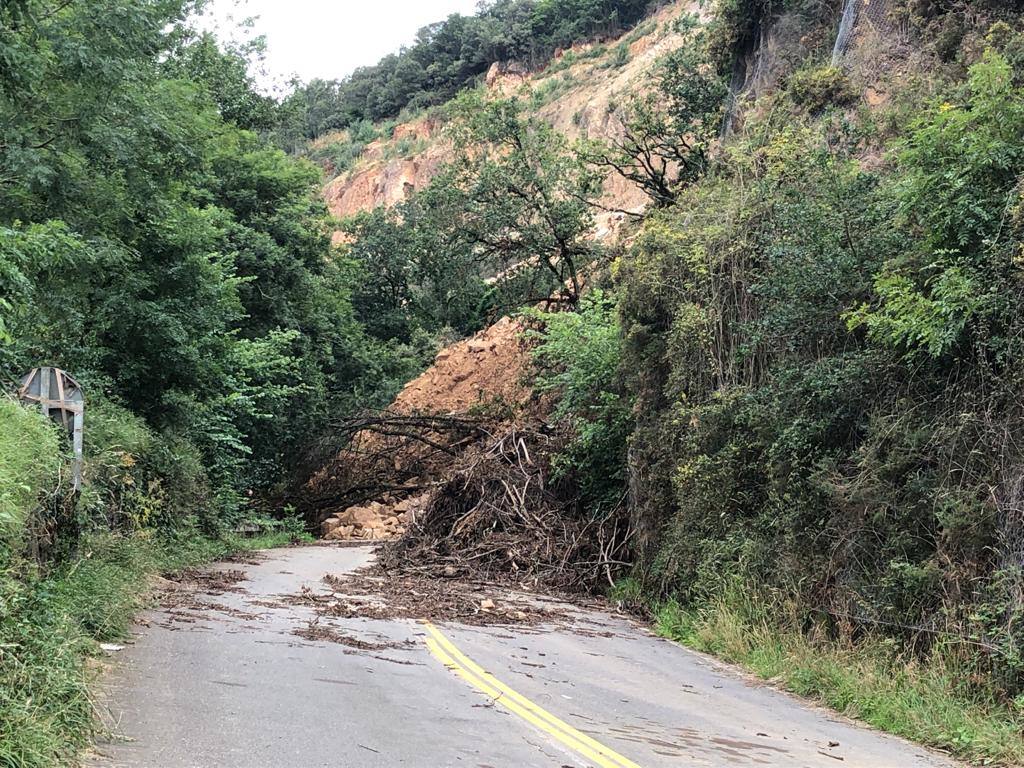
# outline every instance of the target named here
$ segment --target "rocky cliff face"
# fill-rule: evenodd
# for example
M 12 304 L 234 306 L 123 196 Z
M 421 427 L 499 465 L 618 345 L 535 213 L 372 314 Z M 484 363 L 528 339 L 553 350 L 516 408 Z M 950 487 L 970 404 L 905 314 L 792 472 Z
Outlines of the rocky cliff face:
M 649 75 L 658 59 L 682 43 L 683 37 L 674 30 L 674 21 L 684 14 L 701 12 L 696 2 L 685 0 L 669 5 L 623 37 L 605 42 L 578 46 L 561 53 L 540 73 L 530 74 L 513 63 L 493 66 L 485 79 L 485 86 L 496 94 L 521 96 L 544 119 L 570 138 L 600 138 L 612 136 L 621 129 L 616 108 L 619 103 L 649 86 Z M 340 218 L 383 205 L 395 205 L 426 185 L 450 155 L 444 136 L 443 126 L 436 118 L 423 117 L 397 126 L 390 137 L 370 143 L 352 168 L 328 182 L 324 193 L 331 211 Z M 603 204 L 620 209 L 637 210 L 645 204 L 645 195 L 617 176 L 606 181 Z M 622 215 L 609 213 L 598 217 L 596 236 L 601 237 L 614 230 Z

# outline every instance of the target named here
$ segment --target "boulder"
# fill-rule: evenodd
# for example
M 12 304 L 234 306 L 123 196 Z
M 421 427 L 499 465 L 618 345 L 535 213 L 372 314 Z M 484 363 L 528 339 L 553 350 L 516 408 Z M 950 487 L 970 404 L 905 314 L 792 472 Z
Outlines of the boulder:
M 320 523 L 320 530 L 321 536 L 326 537 L 332 533 L 335 530 L 341 526 L 341 521 L 336 517 L 330 517 Z
M 368 507 L 351 507 L 339 515 L 340 523 L 347 525 L 364 526 L 377 519 L 378 515 Z
M 352 537 L 352 531 L 356 529 L 354 525 L 342 525 L 339 527 L 335 528 L 327 538 L 335 542 L 339 542 Z

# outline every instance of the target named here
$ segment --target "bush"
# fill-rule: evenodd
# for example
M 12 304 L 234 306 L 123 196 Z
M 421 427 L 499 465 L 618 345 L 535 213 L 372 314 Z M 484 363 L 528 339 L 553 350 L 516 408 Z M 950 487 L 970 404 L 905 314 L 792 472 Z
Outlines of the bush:
M 98 641 L 124 639 L 136 611 L 144 604 L 149 577 L 158 572 L 168 572 L 205 562 L 232 550 L 233 544 L 203 539 L 193 529 L 173 538 L 155 536 L 103 534 L 86 535 L 80 549 L 81 559 L 61 565 L 47 575 L 23 564 L 18 573 L 0 572 L 0 765 L 16 768 L 55 768 L 72 764 L 95 732 L 93 700 L 89 689 L 99 665 L 90 664 L 88 658 L 98 652 Z
M 566 446 L 553 462 L 557 475 L 571 478 L 576 482 L 591 513 L 597 515 L 619 505 L 625 480 L 626 441 L 632 424 L 629 399 L 618 392 L 616 379 L 621 357 L 621 336 L 614 302 L 597 288 L 582 298 L 578 312 L 549 313 L 530 311 L 526 315 L 544 328 L 532 334 L 538 341 L 532 356 L 537 369 L 535 387 L 542 392 L 557 392 L 558 400 L 553 416 L 567 426 L 571 436 Z
M 789 93 L 797 105 L 812 113 L 820 112 L 830 106 L 847 104 L 855 100 L 858 96 L 849 79 L 841 69 L 831 66 L 824 66 L 798 70 L 789 77 L 787 85 Z
M 844 119 L 750 115 L 743 132 L 724 147 L 716 169 L 664 211 L 649 216 L 618 273 L 625 340 L 621 370 L 628 394 L 636 398 L 637 425 L 630 438 L 630 477 L 645 478 L 631 497 L 639 551 L 638 579 L 687 607 L 720 599 L 737 578 L 794 606 L 793 631 L 814 615 L 843 616 L 829 626 L 840 641 L 868 631 L 888 635 L 897 646 L 925 657 L 941 637 L 959 640 L 968 696 L 1015 698 L 1023 691 L 1019 501 L 1024 422 L 1019 396 L 1024 358 L 1019 256 L 1024 233 L 1019 181 L 1024 173 L 1024 102 L 1006 60 L 990 51 L 940 102 L 901 123 L 892 163 L 867 173 L 856 159 L 864 136 Z

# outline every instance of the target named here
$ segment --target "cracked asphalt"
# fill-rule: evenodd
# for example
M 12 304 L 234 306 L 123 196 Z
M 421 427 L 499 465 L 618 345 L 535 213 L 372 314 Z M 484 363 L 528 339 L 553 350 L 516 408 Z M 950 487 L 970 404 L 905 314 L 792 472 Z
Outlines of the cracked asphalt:
M 317 618 L 310 607 L 280 599 L 304 590 L 327 591 L 321 577 L 357 569 L 373 557 L 369 548 L 313 546 L 268 551 L 254 564 L 223 566 L 246 572 L 234 588 L 198 596 L 195 604 L 154 609 L 142 617 L 130 645 L 114 654 L 98 701 L 111 730 L 87 763 L 96 768 L 279 768 L 420 766 L 537 767 L 590 766 L 771 766 L 781 768 L 941 768 L 956 764 L 924 749 L 862 727 L 757 682 L 713 660 L 656 637 L 629 620 L 594 612 L 580 612 L 579 628 L 437 625 L 453 660 L 447 665 L 428 646 L 428 629 L 419 622 L 324 618 L 319 625 L 358 640 L 352 645 L 297 634 Z

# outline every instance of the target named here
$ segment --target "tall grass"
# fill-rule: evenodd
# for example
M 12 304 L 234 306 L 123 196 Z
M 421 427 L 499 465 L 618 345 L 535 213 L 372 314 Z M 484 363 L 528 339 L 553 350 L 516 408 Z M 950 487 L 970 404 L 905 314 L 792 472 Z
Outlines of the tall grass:
M 56 476 L 60 458 L 56 432 L 39 413 L 22 407 L 12 399 L 0 394 L 0 548 L 13 545 L 19 537 L 27 515 L 35 505 L 39 488 L 50 487 Z
M 24 524 L 41 499 L 56 488 L 61 461 L 59 434 L 40 414 L 0 396 L 0 765 L 4 768 L 47 768 L 70 765 L 94 733 L 95 723 L 89 687 L 96 666 L 89 661 L 99 650 L 98 642 L 126 637 L 135 613 L 145 603 L 150 576 L 201 564 L 239 549 L 279 545 L 299 537 L 297 525 L 263 520 L 263 536 L 248 540 L 203 537 L 187 519 L 161 533 L 129 526 L 130 533 L 111 533 L 98 526 L 80 541 L 73 557 L 44 569 L 24 554 Z M 78 514 L 105 520 L 124 492 L 134 486 L 125 470 L 153 441 L 149 432 L 136 418 L 113 407 L 94 409 L 91 450 L 87 456 L 87 485 L 79 502 Z
M 775 606 L 756 597 L 754 592 L 734 591 L 703 608 L 685 608 L 673 599 L 652 607 L 658 634 L 736 664 L 786 690 L 815 700 L 837 711 L 888 732 L 985 764 L 1015 765 L 1024 763 L 1024 700 L 1003 701 L 991 690 L 971 676 L 970 659 L 957 647 L 939 644 L 924 658 L 909 653 L 890 638 L 869 635 L 852 642 L 802 630 L 783 605 Z M 635 602 L 640 592 L 633 581 L 619 586 L 619 598 Z

